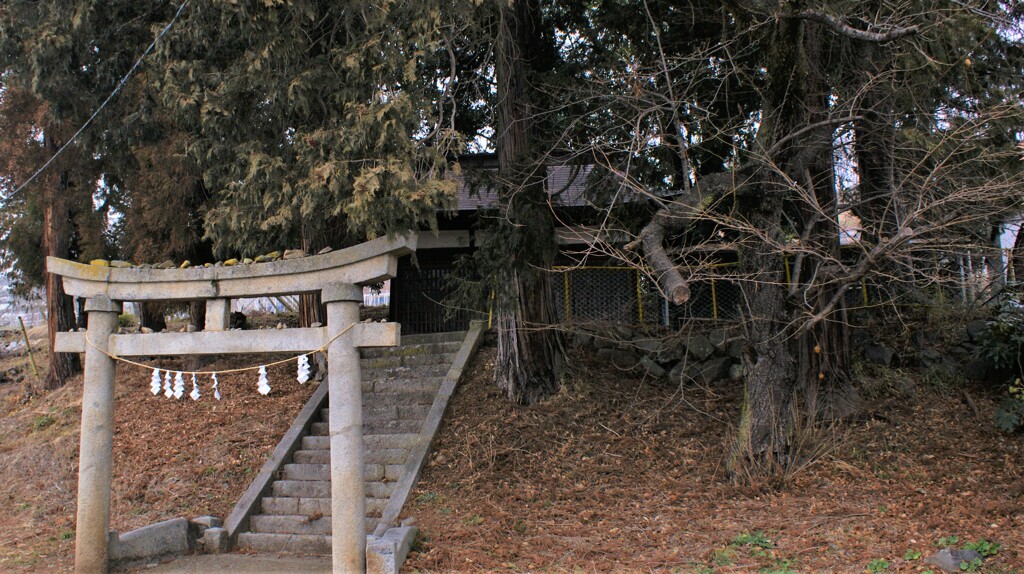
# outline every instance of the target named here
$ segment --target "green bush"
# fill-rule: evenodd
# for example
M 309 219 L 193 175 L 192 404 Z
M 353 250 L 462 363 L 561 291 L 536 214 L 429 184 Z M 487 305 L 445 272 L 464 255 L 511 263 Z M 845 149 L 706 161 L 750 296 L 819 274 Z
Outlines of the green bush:
M 998 311 L 979 336 L 980 356 L 988 360 L 998 369 L 1011 369 L 1021 376 L 1021 357 L 1024 352 L 1024 310 L 1014 299 L 1000 306 Z
M 1011 370 L 1018 377 L 1008 387 L 1008 395 L 1002 402 L 995 416 L 995 424 L 1003 431 L 1012 433 L 1024 428 L 1024 385 L 1021 378 L 1024 373 L 1022 358 L 1024 354 L 1024 310 L 1017 301 L 1011 300 L 1000 307 L 999 311 L 979 337 L 980 349 L 979 353 L 981 357 L 990 361 L 995 368 Z

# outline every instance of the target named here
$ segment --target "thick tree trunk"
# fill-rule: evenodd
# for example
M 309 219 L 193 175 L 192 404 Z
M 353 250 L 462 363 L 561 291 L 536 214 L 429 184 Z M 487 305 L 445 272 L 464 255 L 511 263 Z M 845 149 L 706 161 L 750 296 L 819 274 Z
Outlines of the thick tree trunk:
M 802 335 L 797 342 L 798 365 L 797 370 L 798 388 L 804 401 L 807 414 L 813 420 L 828 422 L 845 418 L 855 413 L 861 406 L 861 396 L 854 385 L 850 370 L 851 363 L 849 336 L 845 306 L 840 304 L 839 308 Z M 816 307 L 819 307 L 832 297 L 833 291 L 823 290 L 816 299 Z
M 809 248 L 802 257 L 800 267 L 791 280 L 799 282 L 789 290 L 795 295 L 793 323 L 800 328 L 799 322 L 810 312 L 816 318 L 836 294 L 836 287 L 822 284 L 822 266 L 833 264 L 841 259 L 838 202 L 835 184 L 834 157 L 831 150 L 835 130 L 829 126 L 810 133 L 802 145 L 820 150 L 807 156 L 803 184 L 813 196 L 813 202 L 805 202 L 801 210 L 802 246 Z M 860 398 L 850 374 L 850 355 L 845 306 L 841 303 L 833 310 L 825 314 L 794 340 L 797 362 L 797 387 L 803 399 L 807 415 L 811 421 L 840 419 L 849 416 L 859 408 Z M 820 123 L 827 119 L 829 112 L 829 83 L 818 74 L 810 73 L 808 80 L 809 89 L 808 124 Z M 820 32 L 807 34 L 808 51 L 813 54 L 822 52 Z M 888 174 L 875 174 L 875 177 L 892 177 L 890 161 Z
M 553 301 L 549 274 L 540 274 L 539 284 L 524 286 L 524 282 L 518 277 L 511 278 L 517 289 L 514 312 L 503 312 L 497 317 L 497 338 L 496 381 L 512 401 L 526 405 L 532 404 L 558 391 L 559 387 L 564 353 L 559 334 L 552 326 L 554 319 Z M 523 318 L 541 318 L 541 322 L 534 324 L 527 323 Z
M 321 302 L 319 293 L 313 293 L 309 294 L 300 294 L 298 319 L 301 327 L 309 327 L 316 323 L 324 324 L 326 315 L 325 311 L 325 307 Z
M 155 332 L 160 332 L 167 329 L 165 313 L 165 307 L 162 303 L 152 302 L 142 302 L 140 305 L 140 326 L 151 329 Z
M 497 146 L 501 184 L 500 196 L 506 215 L 503 232 L 519 238 L 515 243 L 523 247 L 514 256 L 517 260 L 498 301 L 498 352 L 495 369 L 496 382 L 514 402 L 530 405 L 560 388 L 564 352 L 560 333 L 550 326 L 555 322 L 549 272 L 555 252 L 553 216 L 548 205 L 545 184 L 545 167 L 534 160 L 536 127 L 529 73 L 539 65 L 543 54 L 539 4 L 534 0 L 514 0 L 502 11 L 497 54 L 498 104 Z
M 771 242 L 757 241 L 741 252 L 740 268 L 742 276 L 747 278 L 742 285 L 744 305 L 748 313 L 746 319 L 746 344 L 742 359 L 745 373 L 744 398 L 738 435 L 727 461 L 727 471 L 733 481 L 746 484 L 758 484 L 779 479 L 788 463 L 791 431 L 793 423 L 792 403 L 795 376 L 792 333 L 786 310 L 786 288 L 784 259 Z M 769 230 L 771 239 L 781 239 L 782 206 L 781 185 L 765 183 L 757 206 L 751 205 L 751 223 L 759 229 Z
M 67 203 L 68 183 L 68 175 L 62 171 L 53 187 L 47 190 L 43 214 L 43 248 L 45 255 L 69 259 L 72 241 L 71 224 L 71 213 Z M 47 308 L 47 321 L 50 349 L 53 349 L 57 332 L 68 331 L 76 326 L 75 306 L 73 298 L 65 293 L 60 276 L 45 272 L 45 281 Z M 81 364 L 77 354 L 51 352 L 49 356 L 49 368 L 44 384 L 45 389 L 59 389 L 72 376 L 81 371 Z M 47 130 L 47 149 L 53 153 L 61 146 L 50 136 L 51 130 Z
M 854 123 L 854 149 L 857 162 L 858 186 L 858 200 L 853 211 L 861 218 L 863 239 L 876 242 L 883 237 L 893 237 L 897 226 L 900 208 L 895 191 L 895 173 L 894 162 L 896 135 L 892 86 L 883 78 L 891 69 L 890 52 L 886 47 L 867 42 L 858 44 L 857 52 L 862 93 L 858 113 L 863 117 Z
M 883 237 L 893 237 L 896 232 L 899 213 L 898 199 L 894 191 L 895 185 L 893 158 L 895 151 L 895 128 L 892 115 L 883 109 L 886 99 L 870 92 L 864 96 L 864 105 L 872 107 L 863 111 L 865 119 L 856 123 L 855 131 L 855 147 L 858 166 L 859 186 L 859 198 L 858 207 L 855 211 L 861 219 L 862 232 L 865 240 L 876 241 Z
M 744 401 L 736 443 L 727 465 L 727 470 L 734 482 L 751 485 L 755 485 L 766 481 L 773 486 L 782 479 L 789 464 L 793 418 L 792 404 L 793 396 L 793 363 L 788 345 L 771 337 L 757 336 L 758 342 L 751 346 L 744 360 L 747 375 L 744 390 Z
M 299 300 L 298 318 L 300 327 L 310 327 L 313 323 L 326 324 L 326 306 L 322 304 L 319 292 L 315 293 L 301 294 Z M 301 231 L 302 249 L 309 254 L 315 254 L 325 247 L 329 246 L 328 235 L 313 226 L 304 224 Z
M 189 324 L 192 325 L 195 331 L 201 331 L 205 328 L 206 304 L 205 300 L 198 300 L 196 301 L 191 301 L 189 307 Z
M 781 165 L 802 174 L 801 166 L 792 166 L 807 149 L 791 141 L 774 157 L 769 158 L 757 174 L 759 193 L 751 194 L 744 207 L 750 214 L 749 224 L 765 233 L 765 237 L 742 243 L 739 255 L 744 301 L 748 314 L 745 321 L 747 341 L 743 359 L 745 373 L 743 406 L 737 439 L 727 461 L 727 470 L 733 481 L 755 485 L 782 480 L 790 455 L 790 440 L 793 424 L 792 402 L 795 385 L 795 334 L 788 310 L 785 253 L 779 249 L 788 243 L 782 228 L 784 201 L 793 190 L 787 179 L 794 179 L 777 171 Z M 806 123 L 806 106 L 808 83 L 808 63 L 804 54 L 804 32 L 800 23 L 792 19 L 783 19 L 778 24 L 771 44 L 773 68 L 769 69 L 765 109 L 774 112 L 766 117 L 759 131 L 766 149 L 773 149 L 776 143 Z

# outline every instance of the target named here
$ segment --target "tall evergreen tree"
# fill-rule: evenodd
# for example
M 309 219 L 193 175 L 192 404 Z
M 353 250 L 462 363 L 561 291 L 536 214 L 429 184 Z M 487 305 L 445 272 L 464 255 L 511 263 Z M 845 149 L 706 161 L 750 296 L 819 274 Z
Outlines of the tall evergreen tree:
M 490 241 L 500 241 L 507 254 L 503 259 L 512 263 L 497 277 L 496 324 L 498 339 L 498 353 L 495 370 L 497 383 L 513 402 L 531 404 L 560 389 L 564 352 L 559 332 L 554 327 L 555 317 L 550 275 L 555 255 L 554 219 L 546 185 L 547 164 L 537 137 L 541 130 L 538 95 L 533 83 L 538 74 L 550 74 L 554 59 L 550 33 L 545 33 L 544 18 L 537 0 L 514 0 L 501 8 L 496 49 L 496 145 L 499 163 L 498 178 L 501 219 L 496 235 Z
M 42 146 L 42 153 L 24 157 L 53 158 L 114 89 L 152 38 L 149 24 L 164 17 L 169 5 L 143 6 L 130 2 L 114 2 L 98 7 L 86 2 L 6 3 L 0 10 L 0 72 L 5 90 L 31 94 L 40 113 L 36 118 L 31 138 L 6 141 L 10 146 Z M 100 129 L 82 132 L 32 184 L 22 188 L 18 197 L 9 189 L 4 208 L 35 205 L 21 215 L 41 217 L 41 242 L 43 255 L 85 259 L 109 255 L 111 244 L 107 235 L 105 215 L 121 191 L 113 165 L 121 156 L 114 150 L 119 144 Z M 56 332 L 75 326 L 74 303 L 64 293 L 59 278 L 44 272 L 39 279 L 46 286 L 51 345 Z M 80 367 L 76 355 L 51 353 L 47 387 L 59 386 Z M 7 177 L 13 186 L 27 180 L 42 162 L 13 166 Z M 118 116 L 116 100 L 104 111 L 108 118 Z M 20 110 L 7 108 L 6 113 L 19 114 Z
M 400 2 L 380 4 L 360 2 L 324 3 L 302 0 L 288 3 L 225 3 L 192 7 L 160 51 L 163 74 L 158 82 L 163 103 L 170 107 L 179 128 L 192 132 L 188 152 L 200 168 L 213 202 L 206 215 L 205 232 L 219 254 L 248 255 L 302 244 L 314 252 L 330 242 L 336 246 L 435 224 L 437 206 L 449 205 L 455 184 L 444 177 L 462 143 L 454 131 L 438 122 L 437 84 L 446 81 L 421 63 L 441 47 L 442 31 L 450 24 L 439 3 Z

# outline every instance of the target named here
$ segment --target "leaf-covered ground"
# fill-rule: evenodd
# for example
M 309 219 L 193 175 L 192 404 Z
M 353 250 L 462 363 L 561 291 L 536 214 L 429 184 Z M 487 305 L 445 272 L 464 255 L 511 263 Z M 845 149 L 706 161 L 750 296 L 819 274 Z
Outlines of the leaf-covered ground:
M 116 387 L 112 529 L 123 532 L 169 518 L 214 515 L 224 518 L 258 471 L 313 390 L 313 385 L 300 386 L 295 380 L 294 364 L 269 368 L 269 377 L 273 390 L 266 398 L 256 393 L 256 372 L 220 376 L 221 401 L 213 400 L 208 380 L 204 384 L 200 401 L 169 399 L 149 394 L 150 371 L 138 367 L 118 365 Z M 55 572 L 72 571 L 82 382 L 81 374 L 59 391 L 43 394 L 24 404 L 21 384 L 0 384 L 0 572 Z M 206 371 L 258 364 L 258 357 L 232 357 L 203 366 Z M 0 357 L 0 370 L 25 366 L 27 357 Z M 184 368 L 180 361 L 150 361 L 168 369 Z
M 807 463 L 792 468 L 790 485 L 782 489 L 734 488 L 726 479 L 723 463 L 740 407 L 738 388 L 701 389 L 643 380 L 576 355 L 577 370 L 565 391 L 554 399 L 529 409 L 509 405 L 489 381 L 493 352 L 478 355 L 469 378 L 458 390 L 434 453 L 406 514 L 415 517 L 425 536 L 408 564 L 421 572 L 485 571 L 624 572 L 809 572 L 926 572 L 922 559 L 935 552 L 938 539 L 959 547 L 982 540 L 1002 545 L 981 571 L 993 573 L 1024 572 L 1024 473 L 1021 438 L 999 434 L 991 422 L 997 398 L 979 387 L 967 389 L 978 416 L 958 388 L 935 388 L 902 372 L 872 374 L 893 380 L 869 382 L 876 397 L 857 421 L 840 431 L 802 431 L 798 438 Z
M 922 558 L 934 552 L 940 537 L 958 547 L 981 540 L 1002 545 L 980 572 L 1024 572 L 1024 477 L 1020 436 L 1001 435 L 992 424 L 998 393 L 974 385 L 967 388 L 973 409 L 958 386 L 940 386 L 911 373 L 878 370 L 865 375 L 872 397 L 863 415 L 840 431 L 799 433 L 808 464 L 793 468 L 791 484 L 783 489 L 731 487 L 722 465 L 739 408 L 738 388 L 701 389 L 645 380 L 575 355 L 576 371 L 561 395 L 529 409 L 509 405 L 489 382 L 494 351 L 482 349 L 454 399 L 431 461 L 405 514 L 415 517 L 425 536 L 410 557 L 407 570 L 426 572 L 864 572 L 924 572 Z M 224 401 L 179 402 L 148 395 L 149 373 L 135 368 L 119 368 L 113 529 L 124 531 L 173 516 L 226 515 L 313 389 L 295 384 L 290 366 L 270 371 L 274 392 L 266 399 L 255 394 L 255 375 L 221 377 Z M 21 384 L 0 384 L 0 572 L 70 572 L 73 560 L 74 510 L 81 380 L 74 380 L 65 388 L 22 403 Z M 27 357 L 0 357 L 0 370 L 27 367 Z M 217 362 L 214 368 L 253 363 L 252 357 Z

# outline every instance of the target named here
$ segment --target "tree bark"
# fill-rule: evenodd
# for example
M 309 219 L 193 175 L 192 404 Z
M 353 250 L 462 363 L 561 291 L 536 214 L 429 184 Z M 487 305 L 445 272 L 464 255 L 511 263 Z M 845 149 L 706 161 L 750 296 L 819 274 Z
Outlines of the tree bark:
M 205 327 L 206 305 L 205 300 L 199 300 L 195 301 L 191 301 L 189 307 L 189 324 L 192 325 L 195 331 L 202 331 Z
M 322 304 L 319 291 L 315 293 L 300 294 L 299 299 L 298 319 L 300 327 L 309 327 L 314 323 L 326 324 L 326 306 Z M 329 246 L 329 239 L 326 233 L 311 225 L 303 223 L 301 232 L 302 249 L 309 254 L 315 254 L 325 247 Z
M 801 207 L 801 246 L 806 248 L 798 272 L 791 278 L 798 283 L 790 286 L 790 293 L 795 295 L 792 325 L 799 325 L 808 312 L 817 319 L 795 339 L 797 363 L 797 388 L 803 399 L 809 420 L 836 420 L 850 415 L 860 407 L 860 397 L 852 381 L 845 306 L 841 301 L 831 312 L 824 313 L 826 307 L 840 288 L 826 283 L 821 267 L 840 261 L 840 232 L 834 156 L 831 150 L 834 137 L 834 127 L 825 125 L 805 134 L 803 146 L 817 151 L 807 155 L 803 184 L 811 201 L 805 201 Z M 813 63 L 809 63 L 807 121 L 809 125 L 822 124 L 829 114 L 830 83 Z M 804 41 L 811 59 L 824 52 L 822 30 L 808 30 Z M 890 160 L 888 174 L 874 174 L 878 177 L 892 177 Z
M 43 211 L 43 248 L 45 255 L 62 258 L 70 258 L 72 240 L 71 223 L 72 215 L 67 202 L 68 184 L 69 176 L 66 171 L 60 171 L 54 184 L 46 187 Z M 46 271 L 45 278 L 48 336 L 52 351 L 57 333 L 71 330 L 76 324 L 74 299 L 66 294 L 60 277 Z M 50 390 L 62 387 L 70 377 L 81 371 L 81 364 L 77 354 L 51 352 L 49 356 L 49 368 L 43 387 Z M 53 155 L 60 147 L 50 128 L 46 130 L 47 150 Z
M 497 146 L 501 184 L 500 199 L 506 216 L 502 232 L 519 237 L 515 243 L 525 247 L 512 255 L 516 260 L 507 278 L 510 286 L 501 286 L 497 317 L 498 349 L 495 370 L 496 382 L 514 402 L 530 405 L 560 389 L 564 350 L 560 333 L 550 326 L 554 323 L 553 300 L 549 272 L 555 255 L 554 224 L 545 187 L 546 166 L 535 160 L 536 120 L 529 74 L 541 66 L 542 54 L 541 12 L 536 0 L 514 0 L 502 9 L 497 48 L 498 109 Z
M 159 332 L 164 331 L 167 327 L 165 313 L 165 307 L 163 303 L 145 301 L 140 304 L 140 327 L 151 329 L 155 332 Z
M 780 480 L 789 461 L 790 449 L 790 434 L 793 423 L 791 404 L 793 396 L 795 372 L 791 338 L 787 336 L 788 326 L 785 295 L 785 275 L 780 253 L 765 242 L 757 242 L 741 257 L 741 268 L 744 276 L 752 278 L 743 284 L 743 293 L 748 313 L 746 338 L 747 342 L 743 356 L 744 373 L 744 399 L 737 438 L 727 463 L 727 471 L 734 482 L 756 485 L 766 480 L 772 482 Z M 768 193 L 750 221 L 761 229 L 779 229 L 782 211 L 781 200 L 777 191 Z
M 553 328 L 554 314 L 549 274 L 542 274 L 538 285 L 526 286 L 526 282 L 517 277 L 511 278 L 517 290 L 515 301 L 516 311 L 499 314 L 497 324 L 497 342 L 496 381 L 511 400 L 518 404 L 533 404 L 559 390 L 564 352 L 558 331 Z M 528 323 L 527 318 L 543 320 L 537 323 Z
M 772 52 L 765 91 L 765 109 L 774 112 L 765 117 L 758 134 L 765 150 L 776 150 L 774 157 L 767 157 L 755 177 L 759 197 L 745 198 L 743 207 L 750 214 L 749 223 L 766 235 L 741 244 L 739 252 L 741 275 L 746 278 L 742 286 L 747 315 L 745 323 L 747 343 L 744 354 L 744 400 L 737 439 L 727 462 L 727 470 L 733 481 L 754 485 L 782 480 L 790 457 L 790 437 L 793 425 L 792 403 L 795 386 L 795 334 L 788 309 L 785 253 L 780 248 L 788 243 L 782 228 L 784 201 L 792 192 L 792 171 L 804 172 L 798 158 L 806 155 L 806 142 L 785 138 L 808 123 L 807 116 L 809 64 L 804 51 L 805 34 L 801 23 L 793 18 L 782 18 L 777 23 L 771 43 Z M 784 174 L 777 166 L 786 166 L 790 171 Z

